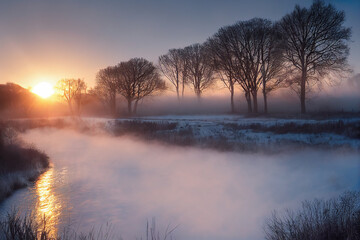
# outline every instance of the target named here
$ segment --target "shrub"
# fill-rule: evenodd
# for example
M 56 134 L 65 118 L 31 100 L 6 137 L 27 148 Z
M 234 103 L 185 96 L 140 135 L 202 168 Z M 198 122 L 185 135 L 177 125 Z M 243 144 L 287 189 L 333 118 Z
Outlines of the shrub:
M 265 225 L 265 236 L 267 240 L 356 240 L 360 239 L 360 192 L 347 192 L 337 198 L 333 198 L 329 200 L 317 200 L 303 202 L 299 211 L 286 210 L 284 214 L 280 215 L 275 212 L 273 214 L 267 221 Z
M 121 238 L 117 238 L 113 233 L 113 227 L 111 224 L 107 223 L 97 228 L 93 227 L 88 233 L 78 233 L 69 225 L 64 227 L 63 231 L 54 233 L 50 226 L 47 223 L 46 216 L 42 216 L 40 223 L 34 214 L 26 214 L 22 216 L 15 209 L 7 214 L 0 223 L 0 239 L 3 240 L 102 240 L 123 239 Z M 145 240 L 164 240 L 173 239 L 172 233 L 176 230 L 177 226 L 172 228 L 168 225 L 162 235 L 156 226 L 154 218 L 151 223 L 147 222 L 146 227 L 146 232 Z
M 32 181 L 38 177 L 45 169 L 49 167 L 49 159 L 47 155 L 32 147 L 23 147 L 16 138 L 17 134 L 15 130 L 9 128 L 4 125 L 0 126 L 0 201 L 10 194 L 12 191 L 27 185 L 28 181 Z

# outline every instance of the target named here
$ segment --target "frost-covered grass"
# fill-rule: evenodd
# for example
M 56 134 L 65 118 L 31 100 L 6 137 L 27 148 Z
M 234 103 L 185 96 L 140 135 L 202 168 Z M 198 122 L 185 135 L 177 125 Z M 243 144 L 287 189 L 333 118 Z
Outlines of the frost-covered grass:
M 61 232 L 54 233 L 48 223 L 45 215 L 39 220 L 34 214 L 30 213 L 23 215 L 14 210 L 6 214 L 5 218 L 0 221 L 0 239 L 5 240 L 104 240 L 123 239 L 119 236 L 115 236 L 113 233 L 113 226 L 109 223 L 105 223 L 101 226 L 95 226 L 87 233 L 77 232 L 71 225 L 67 225 Z M 154 218 L 151 223 L 147 222 L 145 232 L 144 240 L 164 240 L 173 239 L 172 234 L 178 226 L 171 228 L 169 224 L 164 232 L 160 233 L 156 226 Z
M 1 123 L 0 128 L 0 201 L 10 194 L 15 190 L 25 186 L 31 181 L 35 180 L 49 165 L 49 161 L 47 155 L 32 147 L 26 147 L 16 138 L 16 131 Z
M 266 221 L 265 228 L 265 236 L 267 240 L 276 240 L 280 239 L 287 240 L 310 240 L 314 239 L 321 240 L 335 239 L 354 240 L 360 239 L 360 192 L 347 192 L 337 198 L 333 198 L 328 200 L 317 199 L 312 201 L 304 201 L 299 211 L 287 210 L 283 213 L 274 212 L 272 216 Z
M 323 240 L 335 239 L 340 240 L 356 240 L 360 239 L 360 192 L 352 191 L 348 191 L 337 197 L 326 200 L 322 199 L 309 200 L 303 201 L 301 207 L 296 210 L 288 209 L 282 212 L 273 211 L 273 214 L 269 218 L 265 219 L 264 234 L 266 240 L 314 240 L 312 239 Z M 39 221 L 33 213 L 22 215 L 15 210 L 8 213 L 0 222 L 0 239 L 7 240 L 97 240 L 123 239 L 120 237 L 116 237 L 113 233 L 113 226 L 107 223 L 102 226 L 93 227 L 89 233 L 79 233 L 74 230 L 71 225 L 67 225 L 61 232 L 53 233 L 52 229 L 48 226 L 46 216 Z M 161 233 L 157 230 L 154 219 L 150 225 L 147 221 L 144 240 L 162 240 L 173 239 L 172 233 L 176 230 L 177 226 L 171 228 L 169 224 L 164 233 Z
M 149 139 L 153 139 L 169 143 L 183 145 L 191 145 L 214 148 L 221 150 L 250 151 L 279 151 L 297 147 L 301 147 L 348 148 L 358 150 L 360 149 L 360 118 L 354 117 L 341 118 L 337 117 L 318 120 L 314 119 L 282 118 L 247 118 L 240 116 L 231 115 L 211 116 L 198 116 L 179 116 L 147 117 L 132 119 L 119 119 L 108 125 L 109 131 L 116 135 L 131 134 Z
M 97 231 L 94 229 L 87 234 L 83 233 L 77 233 L 68 227 L 60 234 L 54 234 L 48 224 L 45 215 L 39 222 L 36 217 L 36 216 L 30 213 L 30 214 L 21 215 L 20 213 L 14 210 L 14 211 L 7 213 L 6 217 L 0 222 L 0 239 L 7 240 L 109 240 L 114 238 L 111 234 L 111 226 L 107 225 L 105 231 L 101 228 Z

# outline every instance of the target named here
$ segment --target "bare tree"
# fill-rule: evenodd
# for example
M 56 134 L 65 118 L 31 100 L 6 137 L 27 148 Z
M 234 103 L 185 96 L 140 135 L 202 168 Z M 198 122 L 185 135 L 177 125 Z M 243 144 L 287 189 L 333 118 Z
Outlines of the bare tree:
M 211 61 L 214 65 L 214 69 L 216 70 L 219 75 L 220 79 L 229 90 L 230 92 L 230 96 L 231 112 L 233 113 L 235 112 L 234 99 L 234 92 L 236 80 L 235 75 L 236 77 L 236 63 L 231 50 L 231 46 L 230 42 L 231 38 L 231 34 L 228 30 L 228 27 L 224 27 L 219 29 L 217 33 L 216 33 L 210 38 L 209 38 L 205 44 L 206 47 L 210 53 Z
M 187 78 L 199 100 L 200 100 L 201 95 L 205 89 L 209 88 L 214 82 L 215 78 L 214 77 L 214 68 L 210 61 L 211 61 L 209 53 L 205 47 L 199 44 L 194 44 L 189 46 L 184 49 L 185 53 L 186 64 L 187 74 L 188 72 Z
M 180 89 L 182 86 L 182 96 L 183 98 L 185 83 L 186 85 L 186 66 L 184 56 L 184 50 L 182 49 L 170 49 L 167 54 L 163 55 L 159 57 L 159 68 L 163 75 L 174 85 L 177 95 L 178 100 L 180 101 Z
M 116 114 L 116 97 L 118 82 L 119 77 L 118 79 L 116 72 L 116 67 L 110 67 L 112 66 L 105 68 L 100 70 L 97 74 L 96 79 L 96 86 L 94 87 L 93 92 L 103 103 L 109 107 L 110 112 L 114 117 Z
M 66 79 L 66 78 L 58 81 L 55 88 L 56 88 L 60 97 L 64 99 L 68 104 L 69 108 L 71 114 L 74 115 L 73 103 L 74 104 L 75 103 L 77 107 L 76 112 L 78 114 L 80 114 L 80 110 L 82 102 L 82 97 L 86 92 L 86 87 L 87 89 L 85 82 L 81 79 Z
M 314 81 L 319 82 L 327 75 L 332 72 L 337 72 L 345 70 L 347 66 L 347 58 L 349 51 L 347 43 L 351 35 L 351 29 L 343 26 L 345 18 L 345 12 L 336 10 L 331 4 L 326 5 L 324 1 L 320 0 L 315 0 L 309 9 L 296 6 L 293 12 L 283 17 L 280 23 L 281 30 L 286 37 L 285 46 L 286 52 L 285 57 L 293 66 L 299 72 L 300 78 L 295 78 L 294 84 L 299 86 L 300 90 L 301 113 L 306 113 L 306 108 L 305 104 L 307 87 L 308 89 Z
M 267 113 L 268 111 L 267 97 L 268 93 L 274 90 L 283 85 L 286 76 L 290 73 L 287 69 L 284 59 L 283 37 L 279 29 L 277 24 L 273 24 L 269 21 L 265 21 L 263 28 L 264 34 L 263 38 L 264 38 L 262 45 L 260 49 L 261 59 L 261 71 L 262 87 L 264 102 L 264 113 Z
M 128 104 L 128 114 L 136 114 L 139 101 L 146 97 L 159 93 L 165 90 L 166 88 L 165 82 L 161 79 L 158 72 L 156 68 L 152 63 L 145 59 L 141 58 L 133 58 L 126 62 L 122 62 L 116 66 L 116 75 L 118 78 L 118 84 L 117 89 L 119 94 L 120 94 L 127 100 Z M 134 101 L 134 106 L 131 105 Z
M 241 21 L 231 27 L 230 30 L 233 34 L 232 47 L 233 52 L 238 64 L 237 80 L 244 90 L 246 98 L 248 102 L 248 110 L 251 111 L 251 102 L 250 98 L 252 97 L 253 103 L 253 112 L 257 114 L 258 110 L 257 94 L 262 82 L 262 73 L 264 73 L 263 63 L 266 63 L 263 60 L 262 55 L 267 36 L 267 29 L 271 27 L 271 22 L 265 19 L 255 18 L 248 21 Z

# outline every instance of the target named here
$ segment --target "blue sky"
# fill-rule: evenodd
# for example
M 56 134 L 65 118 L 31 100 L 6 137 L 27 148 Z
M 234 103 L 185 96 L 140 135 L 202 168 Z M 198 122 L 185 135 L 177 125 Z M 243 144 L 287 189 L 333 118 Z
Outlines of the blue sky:
M 0 83 L 11 82 L 17 82 L 25 87 L 32 86 L 40 81 L 49 81 L 54 83 L 59 79 L 65 77 L 77 77 L 84 78 L 91 86 L 94 81 L 96 72 L 101 68 L 135 57 L 144 57 L 153 61 L 170 48 L 176 48 L 203 41 L 216 32 L 220 27 L 232 24 L 237 21 L 260 17 L 277 20 L 294 9 L 295 4 L 308 7 L 312 2 L 311 0 L 246 0 L 242 1 L 226 0 L 221 1 L 209 0 L 186 0 L 182 1 L 166 0 L 101 1 L 81 0 L 48 1 L 2 0 L 0 4 Z M 337 9 L 344 10 L 346 14 L 346 25 L 352 27 L 353 33 L 349 62 L 356 72 L 360 72 L 360 27 L 360 0 L 333 0 L 329 2 L 335 5 Z

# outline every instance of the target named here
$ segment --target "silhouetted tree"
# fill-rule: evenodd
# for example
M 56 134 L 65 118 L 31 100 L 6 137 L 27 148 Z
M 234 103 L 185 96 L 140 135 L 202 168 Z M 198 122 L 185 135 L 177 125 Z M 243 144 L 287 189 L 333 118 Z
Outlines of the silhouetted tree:
M 92 91 L 92 93 L 98 97 L 109 109 L 112 116 L 116 116 L 116 97 L 117 89 L 119 78 L 117 75 L 117 71 L 116 67 L 110 67 L 112 66 L 105 68 L 100 70 L 97 74 L 96 79 L 96 85 Z
M 289 72 L 285 64 L 284 53 L 283 41 L 283 37 L 281 33 L 277 24 L 273 24 L 269 21 L 264 21 L 263 30 L 263 39 L 262 44 L 260 49 L 261 63 L 261 79 L 262 87 L 264 102 L 264 112 L 267 113 L 268 111 L 267 97 L 268 93 L 281 86 Z
M 187 74 L 188 80 L 192 87 L 198 99 L 200 99 L 202 92 L 213 84 L 215 79 L 214 76 L 214 68 L 212 63 L 211 65 L 211 60 L 209 52 L 203 45 L 198 44 L 194 44 L 189 46 L 184 49 L 186 62 Z
M 137 111 L 138 102 L 144 98 L 161 92 L 165 90 L 166 88 L 165 82 L 161 79 L 158 72 L 156 68 L 152 63 L 145 59 L 141 58 L 133 58 L 126 62 L 121 62 L 116 68 L 117 73 L 117 77 L 119 78 L 117 87 L 118 93 L 122 95 L 126 99 L 128 103 L 128 114 L 134 113 L 135 115 Z M 134 106 L 131 105 L 134 101 Z
M 76 108 L 76 113 L 79 114 L 81 109 L 82 99 L 83 96 L 86 92 L 86 87 L 87 89 L 85 82 L 81 79 L 66 79 L 66 78 L 58 81 L 55 87 L 57 91 L 61 98 L 62 98 L 67 102 L 71 114 L 74 115 L 75 113 L 74 114 L 73 104 L 76 104 L 77 110 Z
M 265 46 L 266 40 L 270 35 L 271 22 L 265 19 L 255 18 L 248 21 L 241 21 L 230 27 L 228 31 L 232 34 L 231 43 L 231 48 L 238 65 L 236 79 L 245 92 L 245 96 L 248 102 L 248 110 L 257 113 L 258 111 L 257 93 L 262 83 L 262 73 L 265 73 L 263 65 L 267 61 L 263 58 L 265 51 Z M 251 109 L 251 96 L 253 101 L 253 109 Z
M 345 18 L 345 12 L 336 10 L 331 4 L 326 5 L 324 1 L 320 0 L 315 0 L 309 9 L 296 6 L 293 12 L 283 17 L 280 23 L 281 30 L 286 37 L 285 46 L 286 51 L 285 57 L 299 72 L 299 77 L 294 79 L 293 84 L 299 86 L 300 90 L 301 113 L 306 113 L 306 108 L 305 104 L 306 96 L 306 90 L 311 85 L 311 81 L 319 81 L 332 72 L 343 71 L 346 67 L 349 50 L 347 42 L 350 38 L 351 33 L 351 29 L 343 26 Z
M 206 47 L 210 53 L 211 61 L 213 65 L 214 63 L 214 68 L 219 75 L 220 79 L 229 90 L 230 92 L 230 96 L 231 112 L 233 113 L 235 112 L 234 99 L 234 92 L 236 80 L 236 63 L 233 54 L 231 50 L 231 32 L 228 31 L 228 27 L 223 27 L 225 28 L 220 28 L 218 32 L 214 34 L 211 38 L 209 38 L 205 44 Z
M 184 50 L 182 49 L 170 49 L 167 54 L 163 55 L 159 57 L 159 68 L 163 75 L 174 85 L 177 95 L 178 100 L 180 101 L 180 89 L 182 85 L 182 96 L 183 98 L 185 83 L 186 85 L 186 75 L 187 70 L 186 68 Z
M 232 69 L 228 68 L 227 72 L 228 71 L 232 71 L 232 76 L 239 85 L 240 85 L 244 92 L 248 107 L 248 111 L 250 114 L 253 110 L 252 108 L 251 93 L 253 88 L 251 72 L 252 70 L 251 66 L 253 65 L 254 60 L 246 56 L 246 54 L 251 56 L 252 50 L 253 49 L 252 45 L 247 45 L 250 41 L 251 33 L 252 35 L 251 29 L 246 22 L 238 22 L 238 23 L 222 29 L 221 30 L 223 37 L 226 37 L 227 42 L 226 45 L 229 46 L 230 52 Z M 248 43 L 245 41 L 248 40 Z M 229 64 L 229 62 L 226 63 Z

